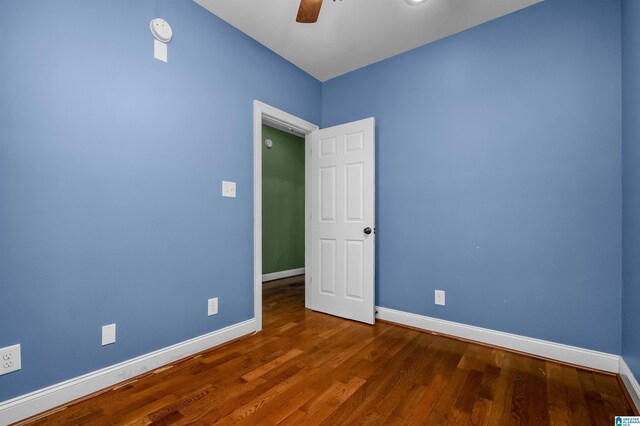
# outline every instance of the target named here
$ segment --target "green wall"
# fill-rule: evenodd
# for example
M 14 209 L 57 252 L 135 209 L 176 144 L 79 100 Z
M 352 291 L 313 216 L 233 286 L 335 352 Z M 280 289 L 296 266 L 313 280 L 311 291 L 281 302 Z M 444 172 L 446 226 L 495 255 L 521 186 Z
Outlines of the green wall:
M 262 144 L 263 185 L 262 193 L 263 199 L 263 274 L 304 267 L 304 242 L 305 237 L 304 220 L 304 211 L 305 207 L 304 192 L 305 188 L 304 139 L 271 127 L 262 125 L 263 141 L 270 138 L 273 142 L 273 147 L 268 149 Z

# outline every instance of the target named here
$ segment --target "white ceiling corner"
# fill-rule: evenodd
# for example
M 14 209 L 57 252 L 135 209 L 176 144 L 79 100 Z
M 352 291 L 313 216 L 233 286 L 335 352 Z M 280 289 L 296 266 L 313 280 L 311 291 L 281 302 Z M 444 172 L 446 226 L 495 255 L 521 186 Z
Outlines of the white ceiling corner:
M 295 20 L 300 0 L 193 0 L 222 19 L 321 81 L 327 80 L 478 25 L 537 3 L 543 0 L 430 0 L 418 5 L 410 5 L 404 0 L 324 0 L 318 21 L 314 24 L 298 24 Z

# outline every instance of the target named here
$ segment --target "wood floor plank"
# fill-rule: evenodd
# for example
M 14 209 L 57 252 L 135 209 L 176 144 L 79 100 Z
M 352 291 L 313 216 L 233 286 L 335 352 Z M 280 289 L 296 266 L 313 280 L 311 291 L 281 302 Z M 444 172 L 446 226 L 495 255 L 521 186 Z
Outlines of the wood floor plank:
M 473 426 L 482 426 L 489 425 L 489 414 L 491 411 L 492 405 L 492 401 L 482 398 L 480 398 L 475 401 L 471 413 L 469 417 L 469 424 Z
M 294 412 L 281 422 L 277 424 L 287 426 L 295 426 L 307 423 L 309 415 L 304 412 L 299 410 L 295 410 Z
M 514 424 L 532 424 L 529 412 L 529 405 L 531 396 L 530 381 L 530 372 L 532 359 L 519 354 L 513 354 L 514 376 L 513 381 L 513 385 L 511 389 L 511 405 L 510 416 Z
M 579 377 L 579 372 L 575 369 L 568 367 L 562 366 L 563 385 L 567 387 L 567 405 L 569 412 L 569 417 L 571 420 L 572 424 L 596 424 L 591 417 L 587 405 L 585 395 L 583 392 Z M 607 419 L 602 419 L 603 421 Z
M 380 369 L 373 375 L 349 398 L 323 423 L 328 424 L 347 424 L 356 422 L 360 419 L 364 418 L 366 414 L 374 410 L 375 406 L 381 401 L 404 374 L 406 368 L 414 362 L 415 353 L 418 349 L 413 344 L 418 337 L 417 335 L 412 340 L 407 342 L 400 352 L 393 357 L 389 362 L 388 369 Z
M 296 395 L 294 398 L 290 399 L 283 405 L 269 415 L 268 419 L 275 424 L 279 424 L 297 411 L 299 407 L 315 396 L 316 392 L 310 389 L 306 389 Z
M 426 387 L 420 384 L 414 383 L 411 388 L 407 391 L 403 397 L 396 406 L 392 413 L 396 417 L 402 419 L 406 419 L 409 415 L 413 409 L 418 403 L 421 399 L 424 394 Z
M 275 368 L 300 355 L 300 354 L 304 352 L 296 348 L 294 348 L 275 359 L 242 376 L 243 379 L 250 381 L 259 377 L 265 374 Z
M 547 364 L 545 360 L 535 359 L 531 359 L 530 384 L 529 417 L 532 424 L 539 425 L 550 425 L 550 419 L 548 403 Z
M 563 374 L 563 366 L 554 363 L 550 363 L 547 367 L 547 398 L 548 410 L 551 424 L 561 426 L 568 426 L 572 423 L 570 419 L 570 412 L 568 406 L 568 394 L 567 387 L 564 383 Z
M 580 382 L 590 415 L 591 418 L 610 418 L 601 395 L 597 388 L 593 375 L 593 373 L 585 370 L 578 370 L 578 374 Z M 614 418 L 611 417 L 609 422 L 614 423 Z
M 443 424 L 462 425 L 571 425 L 575 424 L 610 425 L 614 415 L 634 415 L 616 377 L 459 340 L 382 323 L 371 326 L 304 309 L 303 277 L 293 277 L 264 284 L 263 332 L 196 355 L 84 400 L 61 407 L 38 419 L 28 420 L 24 424 L 61 425 L 127 424 L 132 425 L 209 425 L 213 424 L 256 425 L 336 425 L 340 424 L 407 425 Z

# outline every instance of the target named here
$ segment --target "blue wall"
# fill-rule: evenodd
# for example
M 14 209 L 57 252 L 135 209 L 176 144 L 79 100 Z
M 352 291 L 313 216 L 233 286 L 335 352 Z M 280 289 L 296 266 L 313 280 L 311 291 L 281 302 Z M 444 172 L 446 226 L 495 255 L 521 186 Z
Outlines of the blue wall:
M 375 115 L 377 126 L 377 303 L 381 306 L 613 353 L 620 353 L 621 265 L 621 32 L 620 2 L 608 0 L 548 0 L 524 10 L 323 83 L 322 123 L 324 127 Z M 434 288 L 447 290 L 447 306 L 434 306 Z
M 623 65 L 622 69 L 623 131 L 622 147 L 623 159 L 623 273 L 622 350 L 624 358 L 636 377 L 640 379 L 640 333 L 637 328 L 640 323 L 640 159 L 640 122 L 638 118 L 640 114 L 640 2 L 636 0 L 622 0 L 622 33 Z
M 23 370 L 0 377 L 0 401 L 167 346 L 253 317 L 253 297 L 252 252 L 253 197 L 252 100 L 258 99 L 319 124 L 322 84 L 189 0 L 161 1 L 149 0 L 65 1 L 1 0 L 0 5 L 0 241 L 0 347 L 21 342 L 23 354 Z M 175 31 L 170 45 L 167 65 L 152 58 L 153 40 L 147 24 L 157 16 L 167 19 Z M 101 347 L 100 326 L 115 322 L 119 328 L 117 344 Z M 238 198 L 224 200 L 220 195 L 222 179 L 238 181 Z M 220 297 L 220 314 L 206 317 L 206 298 Z M 111 22 L 107 32 L 101 32 L 97 22 Z
M 624 169 L 621 158 L 621 3 L 608 0 L 551 0 L 322 84 L 188 0 L 86 1 L 1 0 L 0 9 L 0 347 L 22 342 L 24 369 L 0 378 L 0 401 L 247 319 L 253 316 L 252 247 L 252 100 L 256 98 L 325 127 L 374 115 L 377 121 L 377 303 L 383 306 L 613 353 L 623 353 L 637 376 L 640 372 L 640 343 L 630 327 L 638 322 L 640 266 L 640 177 L 633 167 L 640 159 L 640 125 L 635 121 L 640 101 L 638 1 L 623 0 L 625 15 L 624 38 Z M 153 59 L 148 21 L 160 15 L 175 28 L 167 65 Z M 100 325 L 118 323 L 117 344 L 100 347 Z M 238 199 L 220 198 L 221 179 L 238 181 Z M 206 298 L 220 297 L 220 315 L 206 317 Z M 625 317 L 621 344 L 621 258 L 624 266 Z M 447 290 L 446 307 L 433 305 L 433 289 Z M 95 22 L 109 20 L 116 27 L 106 35 L 96 30 Z M 624 212 L 622 208 L 621 170 L 624 174 Z

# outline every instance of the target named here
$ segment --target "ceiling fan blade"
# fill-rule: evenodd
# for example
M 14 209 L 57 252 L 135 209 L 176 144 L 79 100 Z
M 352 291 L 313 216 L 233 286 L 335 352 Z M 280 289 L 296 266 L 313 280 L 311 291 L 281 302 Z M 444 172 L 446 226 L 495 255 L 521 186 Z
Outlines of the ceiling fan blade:
M 301 0 L 298 12 L 296 19 L 296 22 L 301 23 L 315 23 L 317 20 L 319 15 L 323 0 Z

